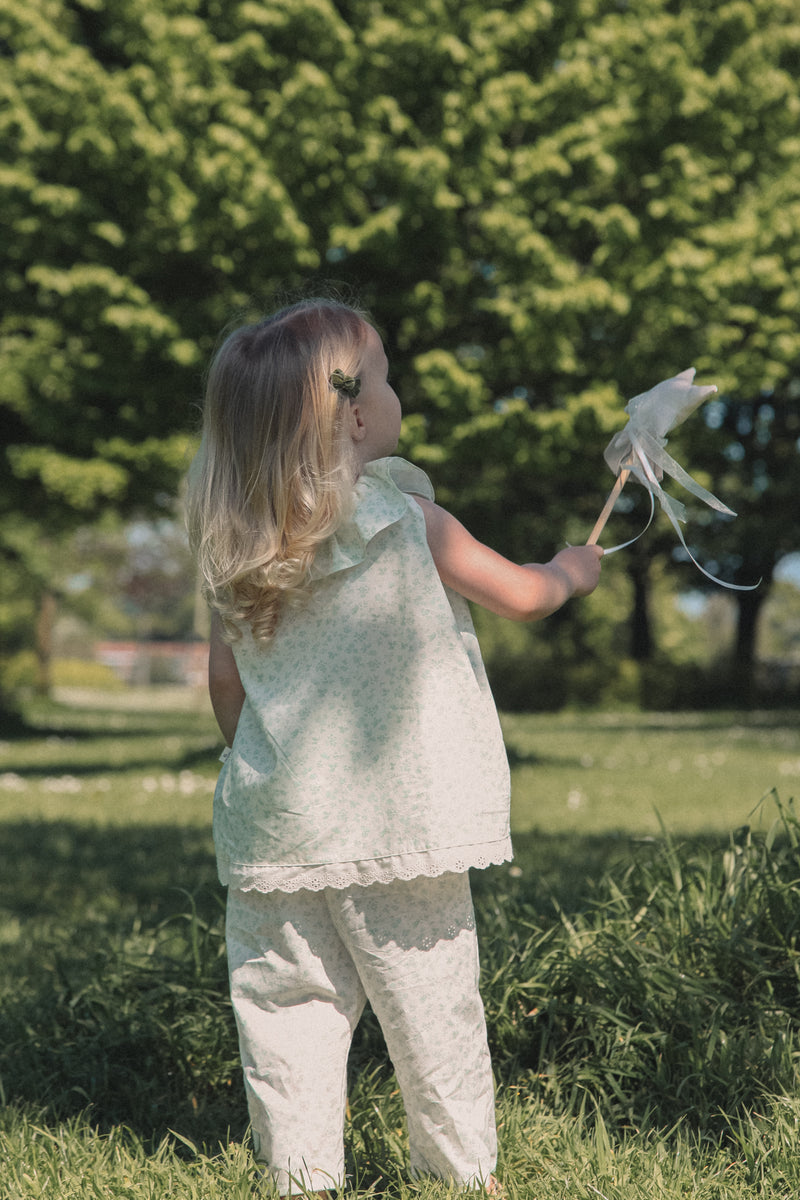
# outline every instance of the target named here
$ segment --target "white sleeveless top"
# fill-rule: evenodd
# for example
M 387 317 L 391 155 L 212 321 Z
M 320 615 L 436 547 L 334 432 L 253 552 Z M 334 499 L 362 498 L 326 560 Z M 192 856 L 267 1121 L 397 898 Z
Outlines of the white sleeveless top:
M 317 551 L 310 600 L 282 616 L 276 635 L 265 647 L 254 642 L 247 627 L 232 647 L 246 695 L 233 746 L 220 774 L 214 801 L 214 837 L 221 883 L 260 891 L 335 888 L 458 871 L 510 860 L 509 771 L 501 732 L 466 601 L 442 585 L 428 547 L 423 511 L 407 492 L 433 498 L 431 483 L 422 471 L 399 458 L 383 458 L 367 464 L 357 484 L 355 514 Z

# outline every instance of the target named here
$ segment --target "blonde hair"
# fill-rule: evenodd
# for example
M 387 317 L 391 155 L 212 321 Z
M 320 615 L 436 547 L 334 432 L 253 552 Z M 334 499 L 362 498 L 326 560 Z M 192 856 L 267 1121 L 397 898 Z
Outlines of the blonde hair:
M 344 417 L 348 396 L 332 387 L 329 376 L 337 369 L 355 377 L 370 328 L 363 313 L 349 306 L 331 300 L 305 300 L 230 333 L 214 356 L 207 376 L 201 446 L 188 475 L 187 521 L 207 599 L 220 614 L 228 638 L 238 637 L 242 623 L 248 623 L 257 641 L 272 638 L 285 605 L 307 595 L 315 552 L 345 518 L 352 502 L 356 465 Z

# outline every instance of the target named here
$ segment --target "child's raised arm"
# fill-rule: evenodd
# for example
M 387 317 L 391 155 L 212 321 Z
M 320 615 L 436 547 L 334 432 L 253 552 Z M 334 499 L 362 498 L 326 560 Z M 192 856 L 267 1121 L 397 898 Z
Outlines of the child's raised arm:
M 594 590 L 599 580 L 602 549 L 596 545 L 569 547 L 557 553 L 549 563 L 517 565 L 475 539 L 457 519 L 430 500 L 415 496 L 425 516 L 428 544 L 442 582 L 468 599 L 502 616 L 519 621 L 539 620 L 551 614 L 572 596 L 585 596 Z

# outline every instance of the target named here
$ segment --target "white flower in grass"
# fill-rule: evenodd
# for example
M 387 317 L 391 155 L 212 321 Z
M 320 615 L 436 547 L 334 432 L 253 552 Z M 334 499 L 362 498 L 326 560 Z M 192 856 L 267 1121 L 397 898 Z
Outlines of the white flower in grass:
M 26 790 L 28 786 L 28 782 L 23 778 L 14 772 L 8 772 L 0 775 L 0 786 L 3 790 L 20 792 Z
M 80 780 L 73 776 L 69 775 L 55 777 L 47 777 L 43 779 L 41 785 L 44 790 L 53 793 L 74 794 L 82 791 L 83 786 Z
M 586 801 L 586 797 L 580 789 L 574 788 L 568 793 L 567 802 L 567 806 L 570 811 L 577 811 L 584 807 Z

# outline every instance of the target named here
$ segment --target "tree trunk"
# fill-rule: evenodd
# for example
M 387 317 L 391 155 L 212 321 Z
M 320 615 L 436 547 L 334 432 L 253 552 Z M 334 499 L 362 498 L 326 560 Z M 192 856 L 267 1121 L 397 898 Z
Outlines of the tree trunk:
M 762 605 L 762 597 L 756 592 L 737 592 L 736 597 L 736 608 L 738 608 L 738 617 L 736 617 L 736 642 L 734 652 L 734 659 L 738 668 L 751 668 L 756 660 L 756 634 L 758 626 L 758 614 Z
M 752 669 L 756 659 L 756 642 L 758 619 L 766 594 L 760 588 L 756 591 L 736 593 L 738 613 L 734 658 L 738 667 Z
M 44 591 L 41 596 L 35 631 L 35 648 L 37 660 L 37 676 L 35 688 L 38 695 L 49 696 L 52 688 L 52 667 L 53 631 L 57 607 L 57 598 L 51 591 Z
M 732 682 L 736 690 L 738 703 L 751 704 L 756 700 L 756 646 L 759 614 L 769 592 L 769 580 L 765 579 L 759 588 L 753 591 L 736 593 L 737 611 L 737 624 L 733 660 L 733 673 Z
M 630 653 L 635 662 L 649 662 L 652 658 L 654 648 L 650 610 L 649 565 L 647 557 L 633 553 L 627 570 L 633 586 L 633 604 L 631 616 L 630 643 Z
M 756 646 L 758 619 L 763 604 L 768 594 L 768 587 L 762 586 L 755 591 L 736 593 L 737 607 L 737 624 L 733 668 L 734 681 L 740 701 L 749 704 L 755 699 L 756 687 L 755 669 L 756 665 Z

